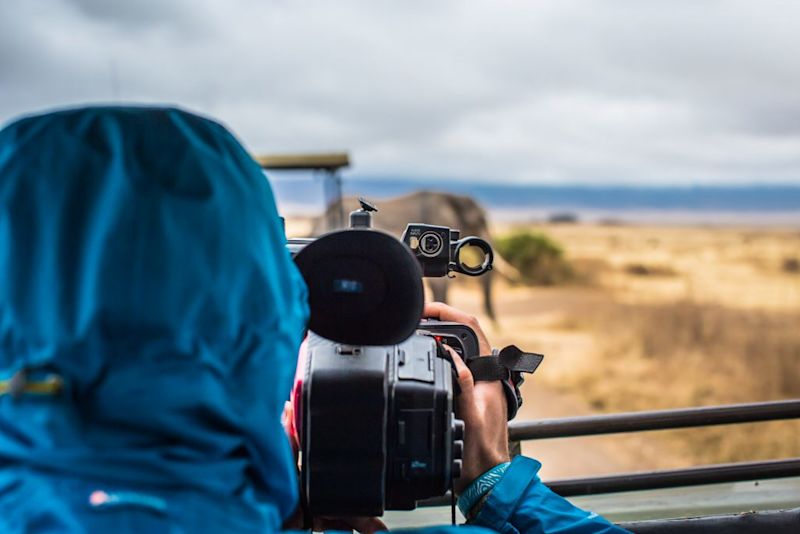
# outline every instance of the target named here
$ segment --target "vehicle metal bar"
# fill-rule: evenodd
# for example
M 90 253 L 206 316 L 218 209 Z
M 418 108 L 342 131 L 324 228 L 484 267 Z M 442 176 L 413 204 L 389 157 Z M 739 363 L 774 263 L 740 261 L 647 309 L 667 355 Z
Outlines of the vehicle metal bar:
M 621 473 L 607 476 L 551 480 L 544 483 L 553 491 L 564 497 L 681 487 L 710 484 L 772 479 L 800 476 L 800 457 L 788 459 L 711 465 L 698 467 L 645 472 Z M 449 504 L 449 493 L 444 496 L 426 500 L 419 503 L 420 506 L 441 506 Z
M 579 495 L 586 495 L 701 485 L 800 476 L 800 458 L 788 458 L 790 459 L 712 465 L 680 469 L 643 472 L 626 473 L 597 477 L 554 480 L 546 483 L 553 491 L 564 497 Z
M 261 167 L 270 170 L 322 170 L 331 172 L 335 172 L 343 168 L 348 167 L 350 162 L 348 153 L 319 153 L 317 154 L 283 154 L 261 155 L 253 157 Z
M 678 409 L 621 413 L 614 414 L 514 422 L 509 423 L 509 436 L 511 441 L 553 438 L 683 428 L 702 426 L 756 422 L 800 418 L 800 398 L 791 400 Z
M 735 514 L 718 515 L 689 518 L 636 521 L 618 523 L 619 526 L 637 534 L 703 534 L 760 533 L 767 532 L 771 534 L 797 534 L 800 526 L 800 508 L 784 510 L 751 511 Z

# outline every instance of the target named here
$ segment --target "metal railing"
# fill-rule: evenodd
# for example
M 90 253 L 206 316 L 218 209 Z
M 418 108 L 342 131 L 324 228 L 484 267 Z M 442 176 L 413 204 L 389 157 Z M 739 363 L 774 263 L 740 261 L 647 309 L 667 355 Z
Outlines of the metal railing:
M 666 410 L 634 412 L 510 423 L 509 428 L 510 441 L 556 438 L 673 429 L 729 424 L 751 423 L 800 418 L 800 398 L 791 400 Z M 555 492 L 563 496 L 584 495 L 711 484 L 717 483 L 800 476 L 800 458 L 712 465 L 678 469 L 616 474 L 612 475 L 547 481 L 548 486 Z
M 752 423 L 800 418 L 800 398 L 791 400 L 666 410 L 636 412 L 515 422 L 509 423 L 509 437 L 513 446 L 524 440 L 559 438 L 697 427 L 730 424 Z M 570 496 L 645 490 L 800 476 L 800 457 L 786 459 L 711 465 L 678 469 L 625 473 L 602 476 L 544 481 L 554 492 L 565 497 Z M 421 505 L 443 505 L 449 503 L 449 496 L 425 501 Z
M 747 423 L 800 418 L 800 398 L 791 400 L 666 410 L 620 413 L 614 414 L 514 422 L 509 423 L 509 440 L 516 441 L 646 431 L 729 424 Z
M 701 485 L 718 483 L 735 482 L 800 476 L 800 458 L 789 458 L 789 459 L 712 465 L 697 467 L 647 472 L 625 473 L 596 477 L 554 480 L 546 482 L 552 491 L 562 496 L 586 495 Z

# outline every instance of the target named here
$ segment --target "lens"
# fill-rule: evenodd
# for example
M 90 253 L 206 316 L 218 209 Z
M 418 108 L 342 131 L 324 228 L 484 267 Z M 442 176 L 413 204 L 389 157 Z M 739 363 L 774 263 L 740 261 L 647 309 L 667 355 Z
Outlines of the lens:
M 420 238 L 420 251 L 427 256 L 436 256 L 441 252 L 443 245 L 442 238 L 438 233 L 432 232 L 425 232 Z
M 456 242 L 455 256 L 456 262 L 455 271 L 471 276 L 477 276 L 491 270 L 493 261 L 493 252 L 490 245 L 484 240 L 474 236 L 470 236 L 462 239 Z
M 486 258 L 486 252 L 478 246 L 472 245 L 468 245 L 460 248 L 459 260 L 462 265 L 469 269 L 476 269 L 482 266 Z

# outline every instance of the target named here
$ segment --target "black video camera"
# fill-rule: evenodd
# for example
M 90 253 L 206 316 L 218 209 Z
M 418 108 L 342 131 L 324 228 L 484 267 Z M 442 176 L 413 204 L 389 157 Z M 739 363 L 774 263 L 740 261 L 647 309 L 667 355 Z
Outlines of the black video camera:
M 424 303 L 422 276 L 444 276 L 454 271 L 476 276 L 491 269 L 493 256 L 490 245 L 477 237 L 459 238 L 456 229 L 409 223 L 401 241 L 387 233 L 371 229 L 371 213 L 376 209 L 362 199 L 362 209 L 351 213 L 351 229 L 332 232 L 317 239 L 291 239 L 287 244 L 309 288 L 310 332 L 301 350 L 293 398 L 300 451 L 302 496 L 308 515 L 380 516 L 386 510 L 411 510 L 419 500 L 444 495 L 461 473 L 464 423 L 456 418 L 454 399 L 455 380 L 454 365 L 443 345 L 450 345 L 468 362 L 479 356 L 477 335 L 466 325 L 429 320 L 420 322 Z

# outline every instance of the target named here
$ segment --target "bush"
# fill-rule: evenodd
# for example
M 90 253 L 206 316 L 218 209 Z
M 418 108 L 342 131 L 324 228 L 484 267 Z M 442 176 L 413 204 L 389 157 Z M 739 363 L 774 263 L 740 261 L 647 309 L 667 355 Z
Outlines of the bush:
M 630 263 L 625 268 L 625 272 L 632 275 L 639 276 L 646 276 L 665 277 L 674 276 L 677 274 L 675 270 L 668 266 L 664 265 L 648 265 L 640 263 Z
M 793 257 L 788 257 L 784 259 L 782 266 L 783 271 L 787 273 L 800 273 L 800 259 Z
M 522 231 L 501 238 L 495 243 L 499 253 L 522 274 L 526 282 L 544 285 L 553 285 L 572 280 L 574 272 L 564 256 L 563 250 L 559 245 L 544 234 Z

